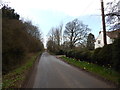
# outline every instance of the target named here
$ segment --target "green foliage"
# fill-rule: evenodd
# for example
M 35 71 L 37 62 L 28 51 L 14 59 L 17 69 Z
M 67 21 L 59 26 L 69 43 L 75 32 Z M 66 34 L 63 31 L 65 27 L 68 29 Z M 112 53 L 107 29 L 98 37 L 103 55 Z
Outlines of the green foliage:
M 120 36 L 118 39 L 117 38 L 113 44 L 113 50 L 112 54 L 113 56 L 113 60 L 110 62 L 114 64 L 113 65 L 114 69 L 118 70 L 120 73 Z
M 64 55 L 64 51 L 61 49 L 55 54 L 60 55 Z
M 72 58 L 76 58 L 76 60 L 86 61 L 92 63 L 94 63 L 98 65 L 110 68 L 114 68 L 113 69 L 120 72 L 120 56 L 119 58 L 120 52 L 120 38 L 118 38 L 118 40 L 117 38 L 113 44 L 111 44 L 107 45 L 102 48 L 98 48 L 92 51 L 87 49 L 82 49 L 74 50 L 76 49 L 72 50 L 74 49 L 70 50 L 66 50 L 64 54 L 68 57 Z
M 65 53 L 67 57 L 74 58 L 76 58 L 78 60 L 85 61 L 83 60 L 90 62 L 91 62 L 91 57 L 92 53 L 86 49 L 83 49 L 79 50 L 69 50 L 65 52 L 67 53 Z
M 100 51 L 98 54 L 97 60 L 98 59 L 97 61 L 99 65 L 103 65 L 109 67 L 112 63 L 111 62 L 113 58 L 112 57 L 112 45 L 106 45 L 108 46 L 104 46 Z
M 120 83 L 119 80 L 120 73 L 119 73 L 114 70 L 110 68 L 102 67 L 92 63 L 90 63 L 83 61 L 79 60 L 79 61 L 75 59 L 66 57 L 64 56 L 61 57 L 61 58 L 66 61 L 66 62 L 75 66 L 80 67 L 80 68 L 90 72 L 92 72 L 104 78 L 112 81 L 116 83 L 117 84 L 119 84 Z
M 120 38 L 117 39 L 113 42 L 115 43 L 102 47 L 104 48 L 99 49 L 99 48 L 95 50 L 93 56 L 93 60 L 97 62 L 97 64 L 102 66 L 111 67 L 116 70 L 120 72 L 120 56 L 119 58 L 120 52 Z
M 92 62 L 97 63 L 98 59 L 100 56 L 98 55 L 102 48 L 98 48 L 94 50 L 93 57 L 94 61 Z
M 29 69 L 31 68 L 35 61 L 37 56 L 41 54 L 42 53 L 36 53 L 32 55 L 31 55 L 27 58 L 26 63 L 22 65 L 14 70 L 9 72 L 8 74 L 4 75 L 3 74 L 3 78 L 2 83 L 3 81 L 2 87 L 5 88 L 20 88 L 21 86 L 21 85 L 25 79 L 26 74 Z

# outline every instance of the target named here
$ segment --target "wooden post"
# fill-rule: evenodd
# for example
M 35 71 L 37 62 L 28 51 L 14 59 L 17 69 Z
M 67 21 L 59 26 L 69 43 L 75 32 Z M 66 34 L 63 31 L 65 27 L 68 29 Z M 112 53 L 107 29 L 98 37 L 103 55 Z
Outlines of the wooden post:
M 104 12 L 104 4 L 103 0 L 101 0 L 101 6 L 102 18 L 103 31 L 103 33 L 104 45 L 107 45 L 106 32 L 105 17 Z

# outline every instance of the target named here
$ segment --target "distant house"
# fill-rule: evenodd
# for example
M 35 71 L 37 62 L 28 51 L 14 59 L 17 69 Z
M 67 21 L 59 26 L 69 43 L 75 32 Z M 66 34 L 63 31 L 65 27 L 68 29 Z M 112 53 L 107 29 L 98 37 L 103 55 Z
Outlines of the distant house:
M 118 30 L 106 32 L 107 42 L 107 44 L 112 44 L 115 38 L 117 38 L 119 33 L 120 33 L 120 29 Z M 103 31 L 100 31 L 98 36 L 95 41 L 95 49 L 101 47 L 105 46 L 104 45 L 103 36 Z

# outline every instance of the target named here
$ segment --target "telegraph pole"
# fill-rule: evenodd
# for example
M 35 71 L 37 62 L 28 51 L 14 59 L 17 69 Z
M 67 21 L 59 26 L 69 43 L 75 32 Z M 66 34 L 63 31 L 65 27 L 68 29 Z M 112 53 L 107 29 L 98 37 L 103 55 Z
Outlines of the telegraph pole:
M 104 45 L 107 45 L 106 32 L 105 17 L 104 12 L 104 4 L 103 0 L 101 0 L 101 6 L 102 18 L 103 31 L 103 33 Z

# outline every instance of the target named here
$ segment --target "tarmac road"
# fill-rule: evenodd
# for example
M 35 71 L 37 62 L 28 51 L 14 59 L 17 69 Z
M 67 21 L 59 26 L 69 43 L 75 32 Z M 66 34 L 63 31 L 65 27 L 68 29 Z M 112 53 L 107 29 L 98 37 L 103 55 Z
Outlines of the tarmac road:
M 112 86 L 99 79 L 98 79 L 95 77 L 91 75 L 90 75 L 86 72 L 79 70 L 79 69 L 72 66 L 58 59 L 54 56 L 53 56 L 46 52 L 44 52 L 41 57 L 40 60 L 37 65 L 36 69 L 36 73 L 32 73 L 34 74 L 34 78 L 36 78 L 32 81 L 29 82 L 33 82 L 33 86 L 31 87 L 36 88 L 111 88 Z

